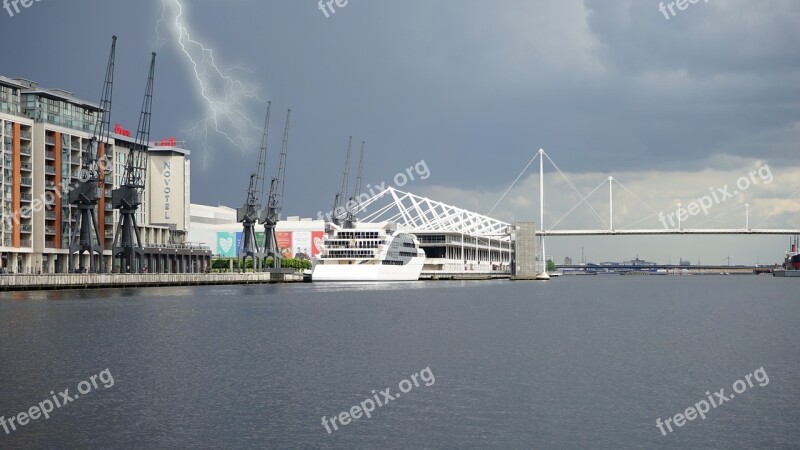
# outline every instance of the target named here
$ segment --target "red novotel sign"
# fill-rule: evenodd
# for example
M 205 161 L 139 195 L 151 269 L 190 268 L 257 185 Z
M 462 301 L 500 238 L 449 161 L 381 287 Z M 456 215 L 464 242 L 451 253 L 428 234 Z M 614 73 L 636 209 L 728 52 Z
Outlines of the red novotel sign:
M 131 137 L 131 134 L 129 130 L 125 129 L 119 124 L 115 124 L 114 133 L 120 135 L 128 137 Z

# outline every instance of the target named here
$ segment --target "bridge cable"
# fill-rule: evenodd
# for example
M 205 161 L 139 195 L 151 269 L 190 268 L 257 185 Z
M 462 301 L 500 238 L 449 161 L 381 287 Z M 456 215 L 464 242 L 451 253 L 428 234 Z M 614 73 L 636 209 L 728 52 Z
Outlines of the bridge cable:
M 613 181 L 614 181 L 626 191 L 632 195 L 638 200 L 652 211 L 657 214 L 659 212 L 648 203 L 641 198 L 626 186 L 619 181 L 618 181 L 615 177 Z
M 583 203 L 587 204 L 586 205 L 604 226 L 607 227 L 609 226 L 597 212 L 588 202 L 571 182 L 567 177 L 549 156 L 546 152 L 543 152 L 544 155 L 553 166 L 562 176 L 568 184 L 579 197 Z M 552 230 L 552 225 L 549 229 Z
M 696 225 L 698 227 L 706 223 L 715 219 L 721 218 L 735 211 L 741 210 L 742 209 L 746 207 L 742 204 L 739 205 L 731 209 L 716 216 L 712 216 L 703 221 Z
M 664 211 L 657 211 L 653 213 L 631 224 L 627 225 L 624 227 L 620 228 L 620 230 L 627 230 L 663 212 Z
M 752 229 L 756 229 L 764 222 L 776 213 L 779 211 L 775 210 L 769 214 L 765 217 L 753 227 L 752 228 Z M 800 190 L 795 191 L 795 192 L 788 196 L 788 198 L 795 198 L 800 194 Z
M 555 227 L 565 219 L 581 205 L 579 201 L 563 216 L 556 221 L 551 225 L 549 229 L 551 230 Z M 587 195 L 586 196 L 587 199 L 593 195 L 596 191 L 605 185 L 606 181 L 604 180 Z
M 538 151 L 536 154 L 528 163 L 508 188 L 502 195 L 500 198 L 486 215 L 486 216 L 490 216 L 505 197 L 515 185 L 539 155 Z

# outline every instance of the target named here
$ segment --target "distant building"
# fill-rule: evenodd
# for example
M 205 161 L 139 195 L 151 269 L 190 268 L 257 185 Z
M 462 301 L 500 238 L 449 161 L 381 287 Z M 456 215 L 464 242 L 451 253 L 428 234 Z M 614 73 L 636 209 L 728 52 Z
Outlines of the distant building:
M 236 209 L 225 206 L 215 206 L 192 204 L 190 210 L 188 239 L 193 242 L 197 242 L 210 246 L 214 256 L 223 257 L 238 257 L 241 244 L 243 225 L 237 221 Z M 315 256 L 319 254 L 325 227 L 324 220 L 302 219 L 296 216 L 290 216 L 278 222 L 276 229 L 278 246 L 285 257 L 294 257 L 298 255 L 305 259 Z M 264 225 L 256 224 L 256 239 L 260 247 L 264 241 Z
M 681 257 L 680 260 L 679 265 L 682 266 L 691 266 L 691 262 L 688 260 L 683 260 Z
M 658 265 L 654 262 L 651 262 L 640 259 L 638 255 L 635 259 L 628 261 L 623 261 L 622 265 L 629 266 L 653 266 Z
M 565 257 L 564 260 L 564 265 L 573 265 L 573 261 L 571 257 Z

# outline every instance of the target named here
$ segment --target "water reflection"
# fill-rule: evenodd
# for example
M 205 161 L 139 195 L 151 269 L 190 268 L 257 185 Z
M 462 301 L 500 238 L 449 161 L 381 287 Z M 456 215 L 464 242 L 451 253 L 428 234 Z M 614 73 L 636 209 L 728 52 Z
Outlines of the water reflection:
M 320 293 L 417 290 L 427 288 L 459 288 L 489 284 L 506 284 L 507 280 L 485 281 L 427 281 L 405 282 L 339 282 L 317 283 L 277 284 L 199 286 L 146 287 L 119 288 L 115 289 L 85 289 L 0 292 L 0 301 L 7 300 L 21 301 L 32 300 L 53 300 L 57 301 L 122 298 L 183 297 L 197 296 L 200 292 L 204 296 L 224 297 L 231 296 L 256 296 L 285 293 L 302 293 L 309 294 Z

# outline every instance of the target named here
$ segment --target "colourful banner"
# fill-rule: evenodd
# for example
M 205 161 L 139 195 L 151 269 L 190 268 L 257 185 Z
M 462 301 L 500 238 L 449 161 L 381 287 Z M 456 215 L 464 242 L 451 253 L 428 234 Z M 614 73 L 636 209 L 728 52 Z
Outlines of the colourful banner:
M 259 231 L 261 232 L 255 232 L 256 243 L 257 243 L 259 249 L 264 250 L 265 246 L 265 242 L 264 238 L 265 232 L 263 231 Z
M 292 246 L 295 258 L 307 260 L 311 258 L 311 250 L 312 246 L 311 237 L 311 232 L 307 231 L 295 231 L 293 234 L 293 244 Z
M 241 255 L 241 252 L 243 244 L 243 232 L 237 232 L 235 233 L 236 245 L 236 255 L 237 257 Z
M 289 231 L 277 231 L 276 234 L 277 244 L 280 251 L 284 258 L 291 258 L 294 256 L 292 252 L 292 237 L 293 233 Z
M 227 232 L 217 232 L 217 252 L 220 257 L 233 257 L 237 256 L 237 244 L 236 237 L 235 233 Z
M 320 255 L 322 251 L 323 240 L 325 233 L 322 231 L 314 231 L 311 233 L 312 239 L 312 252 L 311 256 L 314 257 Z

